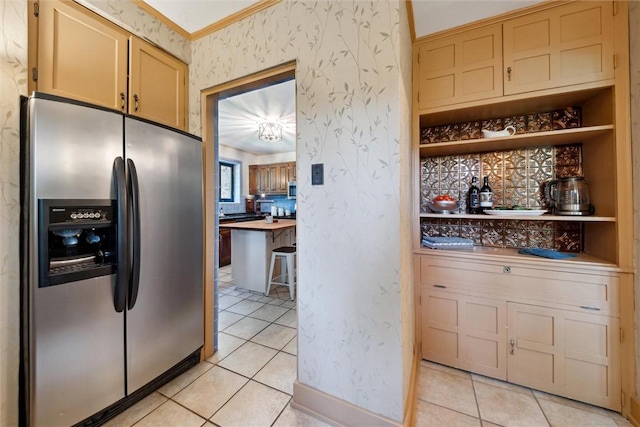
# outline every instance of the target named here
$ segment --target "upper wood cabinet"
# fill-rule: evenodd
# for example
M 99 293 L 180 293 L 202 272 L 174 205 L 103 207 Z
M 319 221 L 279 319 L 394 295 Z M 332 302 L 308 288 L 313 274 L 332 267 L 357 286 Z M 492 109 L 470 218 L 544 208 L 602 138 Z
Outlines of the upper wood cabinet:
M 502 80 L 502 25 L 493 25 L 488 27 L 451 36 L 428 41 L 417 46 L 418 86 L 418 104 L 420 109 L 495 97 L 503 95 Z
M 465 31 L 425 38 L 414 45 L 414 85 L 417 89 L 416 102 L 418 110 L 425 110 L 463 103 L 541 90 L 612 79 L 614 78 L 614 42 L 613 37 L 614 1 L 577 1 L 531 13 L 499 23 Z
M 129 109 L 130 113 L 143 118 L 186 130 L 185 118 L 187 65 L 171 55 L 137 38 L 132 36 L 130 48 L 130 72 Z
M 504 43 L 504 66 L 505 72 L 504 91 L 506 95 L 609 79 L 614 78 L 613 27 L 613 2 L 577 2 L 505 21 L 503 25 Z
M 83 8 L 73 2 L 61 1 L 40 1 L 39 5 L 38 28 L 37 90 L 124 111 L 126 106 L 128 53 L 128 33 L 107 21 L 95 19 L 89 16 Z
M 260 165 L 249 165 L 249 190 L 250 194 L 260 194 L 260 193 L 277 195 L 287 193 L 287 184 L 291 177 L 291 171 L 293 170 L 295 181 L 295 162 L 289 162 L 285 163 L 280 163 Z
M 37 43 L 30 42 L 30 49 L 37 49 L 37 73 L 36 90 L 83 101 L 114 109 L 183 130 L 187 128 L 185 111 L 187 106 L 187 65 L 171 55 L 132 35 L 105 19 L 71 1 L 63 0 L 39 1 L 39 13 L 36 21 L 38 28 Z

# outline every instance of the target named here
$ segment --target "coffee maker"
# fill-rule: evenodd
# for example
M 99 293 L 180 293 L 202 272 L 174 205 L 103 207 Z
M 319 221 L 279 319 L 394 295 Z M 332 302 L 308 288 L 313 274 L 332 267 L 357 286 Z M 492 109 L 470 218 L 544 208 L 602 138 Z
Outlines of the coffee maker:
M 584 177 L 566 177 L 546 182 L 544 191 L 546 200 L 552 207 L 556 215 L 592 215 L 595 211 L 594 207 L 590 203 L 588 187 Z

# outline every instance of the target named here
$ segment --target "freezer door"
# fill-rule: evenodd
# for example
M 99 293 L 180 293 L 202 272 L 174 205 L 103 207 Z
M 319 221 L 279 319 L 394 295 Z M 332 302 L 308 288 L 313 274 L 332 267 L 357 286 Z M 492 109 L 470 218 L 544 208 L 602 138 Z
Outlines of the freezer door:
M 114 310 L 113 289 L 116 275 L 105 276 L 43 288 L 38 287 L 39 220 L 37 207 L 39 199 L 113 199 L 112 171 L 114 158 L 122 155 L 123 118 L 120 114 L 52 99 L 31 97 L 28 106 L 28 132 L 24 137 L 27 172 L 24 179 L 31 183 L 27 196 L 28 200 L 27 238 L 29 242 L 28 263 L 28 279 L 22 285 L 28 287 L 29 305 L 27 321 L 29 326 L 29 352 L 30 414 L 33 426 L 52 425 L 70 425 L 78 422 L 124 397 L 125 390 L 124 353 L 124 314 Z
M 127 313 L 126 349 L 127 353 L 127 392 L 130 394 L 177 364 L 203 344 L 203 259 L 202 150 L 200 140 L 172 130 L 127 117 L 125 121 L 125 152 L 128 164 L 133 161 L 135 172 L 131 180 L 137 181 L 138 194 L 132 196 L 132 205 L 139 213 L 139 227 L 140 241 L 132 244 L 139 245 L 139 259 L 133 259 L 134 274 L 139 267 L 139 283 L 134 303 Z

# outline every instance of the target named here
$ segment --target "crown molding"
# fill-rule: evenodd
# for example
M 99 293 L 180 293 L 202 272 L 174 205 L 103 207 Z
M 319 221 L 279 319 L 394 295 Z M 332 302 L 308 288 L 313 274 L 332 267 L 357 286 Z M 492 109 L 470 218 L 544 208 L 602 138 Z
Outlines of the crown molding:
M 283 0 L 261 0 L 252 5 L 233 14 L 209 25 L 200 30 L 190 33 L 157 10 L 142 0 L 132 0 L 137 6 L 156 18 L 186 39 L 190 41 L 196 40 L 217 31 L 243 19 L 277 4 Z
M 227 17 L 191 34 L 191 40 L 193 41 L 206 36 L 254 14 L 280 3 L 283 0 L 260 0 L 260 1 Z
M 134 4 L 156 18 L 186 39 L 191 41 L 191 34 L 187 31 L 168 18 L 163 14 L 142 0 L 133 0 Z

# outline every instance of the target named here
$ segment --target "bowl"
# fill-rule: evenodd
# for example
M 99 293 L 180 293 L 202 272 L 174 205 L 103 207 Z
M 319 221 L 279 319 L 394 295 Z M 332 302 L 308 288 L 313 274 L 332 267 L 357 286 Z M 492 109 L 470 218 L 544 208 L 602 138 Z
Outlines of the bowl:
M 447 213 L 457 211 L 459 208 L 459 202 L 457 201 L 441 200 L 443 201 L 436 201 L 428 202 L 427 206 L 428 206 L 430 210 L 436 213 Z
M 432 206 L 439 210 L 452 210 L 457 209 L 459 205 L 457 200 L 434 200 L 430 202 Z

